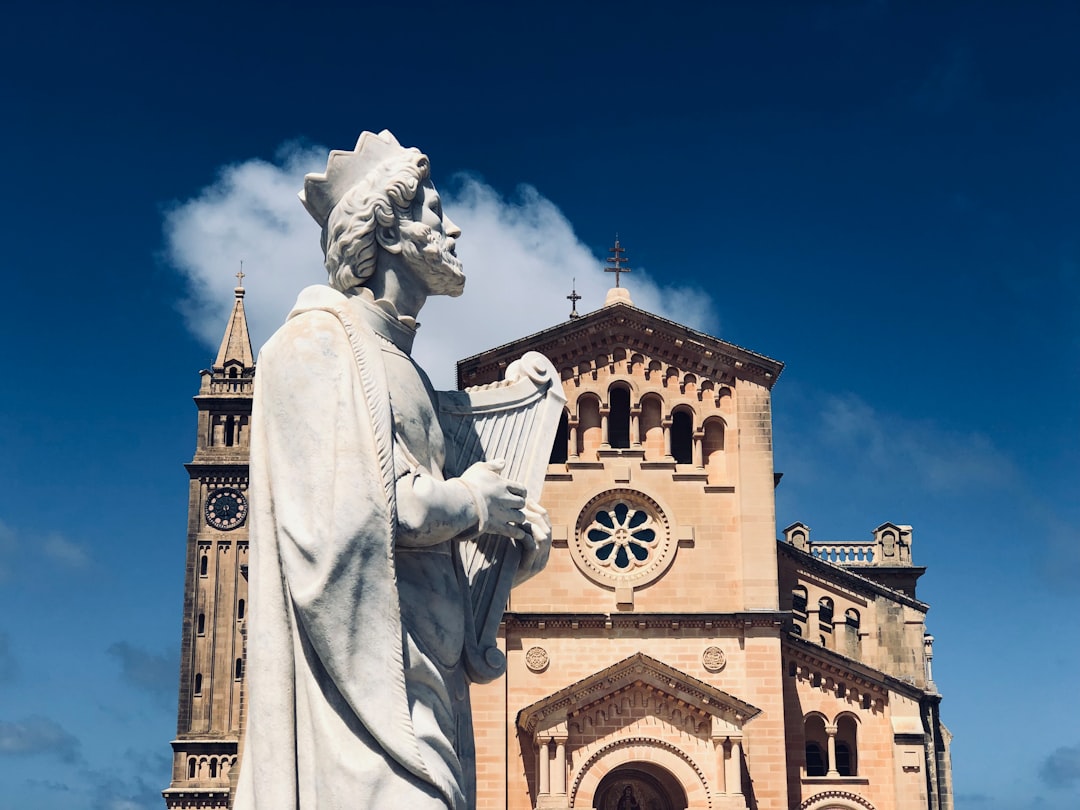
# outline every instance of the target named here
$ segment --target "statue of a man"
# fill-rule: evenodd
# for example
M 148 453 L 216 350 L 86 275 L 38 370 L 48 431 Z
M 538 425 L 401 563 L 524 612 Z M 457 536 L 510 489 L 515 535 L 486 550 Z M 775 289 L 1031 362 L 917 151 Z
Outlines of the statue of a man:
M 236 803 L 238 810 L 358 808 L 400 810 L 467 810 L 475 807 L 474 760 L 468 681 L 462 660 L 467 589 L 451 545 L 486 531 L 517 539 L 524 549 L 519 580 L 543 568 L 551 542 L 547 513 L 527 499 L 524 487 L 501 476 L 501 462 L 476 463 L 458 478 L 443 478 L 444 447 L 432 385 L 410 356 L 418 313 L 429 295 L 461 295 L 465 279 L 453 245 L 460 232 L 443 212 L 426 155 L 403 147 L 386 131 L 363 134 L 353 152 L 331 152 L 325 174 L 307 175 L 301 201 L 320 225 L 330 284 L 304 289 L 283 327 L 267 343 L 258 358 L 251 453 L 250 597 L 246 731 Z

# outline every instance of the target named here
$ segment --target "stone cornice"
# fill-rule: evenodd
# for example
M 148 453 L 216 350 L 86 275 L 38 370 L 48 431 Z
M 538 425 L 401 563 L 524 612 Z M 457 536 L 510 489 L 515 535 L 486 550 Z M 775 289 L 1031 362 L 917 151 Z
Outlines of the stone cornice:
M 920 687 L 902 680 L 834 651 L 790 634 L 782 640 L 782 653 L 791 659 L 836 678 L 847 680 L 864 690 L 869 690 L 884 695 L 892 690 L 919 702 L 927 693 Z
M 734 718 L 739 726 L 759 714 L 760 709 L 641 652 L 629 657 L 574 683 L 523 709 L 518 713 L 517 725 L 530 734 L 550 728 L 587 709 L 591 706 L 629 688 L 642 687 L 659 692 L 704 715 L 729 716 Z
M 779 628 L 790 614 L 778 611 L 761 611 L 759 612 L 719 613 L 684 612 L 676 613 L 530 613 L 508 612 L 504 614 L 504 622 L 507 627 L 534 629 L 612 629 L 616 628 L 669 629 L 691 628 L 697 629 L 732 628 Z
M 783 363 L 618 301 L 594 312 L 459 361 L 457 367 L 459 387 L 488 383 L 500 379 L 506 366 L 526 351 L 540 351 L 550 358 L 556 367 L 561 369 L 585 359 L 595 358 L 597 350 L 615 345 L 665 360 L 676 367 L 717 381 L 731 381 L 737 378 L 751 380 L 771 389 L 782 371 Z
M 930 606 L 899 591 L 892 589 L 838 564 L 818 559 L 808 552 L 802 550 L 782 540 L 777 540 L 781 553 L 787 553 L 795 563 L 802 568 L 828 579 L 839 578 L 844 586 L 871 598 L 883 596 L 925 613 L 929 611 Z M 904 566 L 903 571 L 918 571 L 921 567 L 913 566 Z M 890 568 L 879 568 L 875 570 L 895 570 Z

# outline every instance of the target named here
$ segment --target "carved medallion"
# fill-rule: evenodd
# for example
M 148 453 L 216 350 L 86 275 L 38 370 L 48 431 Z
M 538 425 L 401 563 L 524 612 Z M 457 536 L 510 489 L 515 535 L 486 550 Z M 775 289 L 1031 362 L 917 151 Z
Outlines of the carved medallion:
M 548 653 L 544 648 L 538 646 L 534 646 L 526 651 L 525 658 L 526 665 L 529 670 L 535 672 L 543 672 L 549 665 L 550 661 Z
M 726 665 L 726 656 L 721 648 L 714 646 L 710 646 L 703 651 L 702 658 L 702 665 L 707 671 L 715 673 L 721 671 Z

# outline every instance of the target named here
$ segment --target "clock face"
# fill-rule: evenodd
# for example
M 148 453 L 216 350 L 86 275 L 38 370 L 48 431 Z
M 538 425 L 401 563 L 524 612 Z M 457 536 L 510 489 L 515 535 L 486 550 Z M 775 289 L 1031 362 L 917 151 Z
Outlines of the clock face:
M 247 505 L 246 498 L 239 490 L 232 488 L 221 488 L 213 491 L 208 498 L 205 507 L 206 522 L 212 527 L 224 531 L 230 531 L 244 524 L 247 514 Z

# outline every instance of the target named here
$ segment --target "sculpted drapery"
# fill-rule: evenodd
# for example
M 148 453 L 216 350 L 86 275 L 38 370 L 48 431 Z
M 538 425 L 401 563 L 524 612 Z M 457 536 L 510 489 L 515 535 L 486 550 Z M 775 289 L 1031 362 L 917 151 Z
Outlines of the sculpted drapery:
M 331 152 L 325 173 L 308 175 L 300 198 L 321 227 L 330 287 L 308 287 L 287 320 L 261 351 L 256 373 L 251 439 L 248 655 L 245 737 L 235 809 L 272 810 L 359 808 L 370 810 L 472 810 L 475 802 L 473 738 L 463 648 L 472 606 L 455 544 L 485 533 L 521 543 L 520 580 L 542 568 L 550 545 L 550 522 L 520 483 L 503 478 L 499 461 L 477 461 L 449 481 L 443 477 L 446 449 L 437 414 L 437 395 L 411 355 L 417 313 L 430 295 L 460 295 L 465 278 L 453 248 L 459 229 L 444 215 L 425 155 L 383 134 L 364 133 L 352 152 Z

